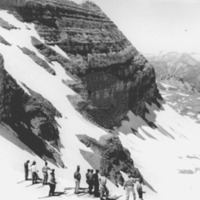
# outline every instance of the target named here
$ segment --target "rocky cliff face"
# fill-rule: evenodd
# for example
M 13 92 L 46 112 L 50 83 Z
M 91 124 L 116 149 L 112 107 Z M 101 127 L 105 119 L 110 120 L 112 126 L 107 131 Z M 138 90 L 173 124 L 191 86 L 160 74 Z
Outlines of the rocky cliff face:
M 154 103 L 159 107 L 161 98 L 155 82 L 155 73 L 153 68 L 142 55 L 138 52 L 118 29 L 116 25 L 102 12 L 98 6 L 88 1 L 82 4 L 78 5 L 70 1 L 45 0 L 41 1 L 37 0 L 10 0 L 0 2 L 0 6 L 10 10 L 20 21 L 34 23 L 37 31 L 44 42 L 39 41 L 36 37 L 32 37 L 32 45 L 45 57 L 48 62 L 56 61 L 61 64 L 68 74 L 74 78 L 74 82 L 66 83 L 79 94 L 79 98 L 72 98 L 72 103 L 76 103 L 77 109 L 81 110 L 83 114 L 97 124 L 106 128 L 111 129 L 115 126 L 119 126 L 122 119 L 126 119 L 127 111 L 131 110 L 135 114 L 140 116 L 150 125 L 155 128 L 154 124 L 146 119 L 145 115 L 148 111 L 146 103 L 150 104 Z M 1 96 L 1 119 L 15 129 L 29 146 L 28 139 L 25 134 L 28 132 L 30 137 L 35 139 L 36 143 L 32 144 L 32 149 L 37 143 L 41 143 L 42 150 L 36 154 L 45 152 L 50 157 L 56 159 L 50 148 L 45 142 L 52 142 L 54 147 L 58 149 L 59 143 L 59 135 L 57 125 L 54 118 L 60 115 L 49 102 L 39 95 L 27 88 L 30 94 L 28 96 L 5 71 L 3 68 L 3 57 L 1 60 L 0 88 Z M 96 141 L 97 147 L 91 143 L 90 138 L 79 139 L 84 143 L 90 143 L 94 148 L 100 158 L 100 169 L 115 181 L 120 177 L 120 170 L 131 173 L 136 173 L 133 162 L 128 151 L 122 147 L 118 137 L 111 137 L 103 144 Z M 35 62 L 54 76 L 55 72 L 46 62 L 40 58 L 29 49 L 25 48 L 21 48 L 22 52 L 27 55 Z M 68 55 L 68 59 L 61 54 L 51 48 L 53 45 L 57 45 Z M 3 37 L 0 42 L 6 42 Z M 123 158 L 117 157 L 119 153 Z M 116 184 L 123 182 L 118 180 Z M 106 150 L 103 154 L 102 148 Z
M 94 4 L 88 1 L 82 4 L 78 5 L 70 1 L 56 1 L 52 0 L 38 1 L 26 0 L 28 1 L 14 1 L 12 8 L 16 11 L 15 15 L 20 19 L 26 22 L 31 22 L 35 23 L 38 33 L 45 40 L 45 44 L 38 44 L 34 43 L 39 50 L 49 59 L 59 61 L 67 71 L 80 80 L 84 90 L 78 91 L 82 96 L 86 97 L 87 102 L 91 102 L 89 106 L 84 107 L 91 119 L 104 127 L 109 128 L 119 125 L 121 120 L 125 117 L 127 110 L 129 110 L 145 119 L 150 124 L 145 118 L 145 114 L 147 111 L 145 103 L 149 104 L 154 103 L 159 106 L 157 99 L 162 99 L 156 87 L 154 69 L 148 63 L 146 59 L 138 52 L 118 29 L 116 25 Z M 110 117 L 114 115 L 115 120 L 108 123 L 101 119 L 106 115 L 102 114 L 101 118 L 95 117 L 101 115 L 97 111 L 103 103 L 108 102 L 109 98 L 110 104 L 101 108 L 102 113 L 107 113 L 109 107 L 112 111 Z M 54 45 L 56 44 L 69 56 L 69 60 L 64 59 L 61 55 L 54 54 L 56 53 L 48 50 L 47 45 Z M 111 80 L 111 84 L 109 83 L 102 86 L 102 81 L 91 80 L 93 76 L 98 77 L 103 80 Z M 124 104 L 117 112 L 113 114 L 113 108 L 120 107 L 119 105 Z M 97 88 L 91 88 L 91 85 L 98 85 Z M 76 91 L 76 85 L 72 88 Z M 117 99 L 118 103 L 113 101 Z M 102 75 L 101 72 L 106 73 Z

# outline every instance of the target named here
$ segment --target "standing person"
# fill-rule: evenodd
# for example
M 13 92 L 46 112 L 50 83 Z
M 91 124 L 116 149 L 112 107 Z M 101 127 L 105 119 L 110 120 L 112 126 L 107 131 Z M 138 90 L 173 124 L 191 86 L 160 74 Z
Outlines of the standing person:
M 88 169 L 86 175 L 86 182 L 88 185 L 88 192 L 89 190 L 89 177 L 90 169 Z
M 45 165 L 42 169 L 43 175 L 43 185 L 46 184 L 47 184 L 48 178 L 48 170 L 52 170 L 48 167 L 48 163 L 46 162 L 45 161 Z
M 37 172 L 36 163 L 34 160 L 32 164 L 30 167 L 30 169 L 32 173 L 32 184 L 33 184 L 37 183 L 37 179 L 38 177 Z
M 77 169 L 74 174 L 75 184 L 75 192 L 73 193 L 78 194 L 79 190 L 81 177 L 80 171 L 80 167 L 78 164 Z
M 31 161 L 27 160 L 24 164 L 25 176 L 25 180 L 28 180 L 29 170 L 29 162 Z
M 54 196 L 56 186 L 55 171 L 53 168 L 50 174 L 49 187 L 50 185 L 49 196 Z
M 143 200 L 143 193 L 145 193 L 142 188 L 142 185 L 143 181 L 141 177 L 139 178 L 137 178 L 136 181 L 135 186 L 136 190 L 139 200 Z
M 109 192 L 106 185 L 107 184 L 107 180 L 104 174 L 103 173 L 100 179 L 99 177 L 100 189 L 100 200 L 103 200 L 104 194 L 106 196 L 106 200 L 108 199 Z
M 98 177 L 99 170 L 96 170 L 96 172 L 93 176 L 94 191 L 94 197 L 99 197 L 99 175 Z
M 134 188 L 135 180 L 134 180 L 132 175 L 130 175 L 129 174 L 128 179 L 126 182 L 125 180 L 124 189 L 126 189 L 126 200 L 129 200 L 130 193 L 131 191 L 133 195 L 133 199 L 136 200 L 136 198 Z
M 88 175 L 89 180 L 88 178 L 89 184 L 89 194 L 92 194 L 93 186 L 93 174 L 94 176 L 93 171 L 95 170 L 91 169 L 89 174 Z

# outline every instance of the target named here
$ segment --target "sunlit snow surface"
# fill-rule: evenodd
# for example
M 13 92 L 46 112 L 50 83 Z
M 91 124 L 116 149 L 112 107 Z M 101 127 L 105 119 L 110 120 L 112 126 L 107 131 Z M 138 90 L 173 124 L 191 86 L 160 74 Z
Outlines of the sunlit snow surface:
M 120 129 L 119 136 L 124 147 L 128 148 L 135 163 L 155 192 L 144 186 L 146 193 L 144 199 L 151 200 L 186 200 L 191 199 L 196 200 L 200 200 L 200 125 L 188 118 L 182 117 L 166 104 L 163 104 L 161 111 L 153 107 L 149 107 L 150 112 L 147 116 L 148 119 L 153 121 L 157 125 L 158 129 L 152 129 L 146 125 L 144 121 L 139 117 L 129 112 L 129 121 L 124 121 Z M 0 43 L 0 52 L 4 58 L 5 68 L 24 90 L 22 83 L 31 89 L 37 92 L 50 101 L 62 114 L 62 118 L 57 119 L 60 126 L 60 135 L 63 147 L 61 150 L 67 169 L 61 169 L 51 165 L 51 167 L 56 168 L 56 174 L 58 178 L 57 190 L 62 190 L 66 187 L 74 187 L 73 174 L 77 164 L 81 165 L 82 180 L 81 185 L 86 187 L 85 178 L 86 170 L 91 167 L 81 155 L 80 150 L 92 151 L 84 146 L 77 138 L 76 134 L 85 134 L 98 140 L 101 136 L 107 134 L 104 130 L 97 127 L 84 119 L 73 107 L 67 98 L 67 95 L 72 95 L 76 93 L 63 83 L 63 80 L 71 80 L 58 63 L 54 62 L 49 64 L 56 72 L 56 76 L 51 75 L 45 70 L 39 66 L 30 58 L 21 51 L 18 47 L 26 47 L 35 52 L 40 58 L 45 59 L 31 44 L 31 35 L 42 41 L 32 24 L 26 24 L 19 21 L 5 11 L 0 11 L 0 17 L 18 28 L 9 31 L 0 27 L 0 33 L 11 45 L 10 47 Z M 47 195 L 48 191 L 48 186 L 38 188 L 40 185 L 27 187 L 31 182 L 19 182 L 24 179 L 23 170 L 23 163 L 28 159 L 38 161 L 38 168 L 41 169 L 43 162 L 15 138 L 14 140 L 17 144 L 23 146 L 23 149 L 10 142 L 7 137 L 17 138 L 11 134 L 7 127 L 0 127 L 0 131 L 7 134 L 0 138 L 0 153 L 2 161 L 0 167 L 0 173 L 1 177 L 0 186 L 3 190 L 1 194 L 6 199 L 35 199 Z M 86 199 L 86 197 L 76 197 L 71 190 L 65 195 L 52 198 L 59 199 Z M 109 188 L 112 193 L 124 193 L 123 188 L 116 188 L 109 182 Z M 58 46 L 53 49 L 67 58 L 68 57 Z M 137 132 L 133 135 L 131 128 L 135 129 Z M 121 199 L 125 199 L 124 195 Z

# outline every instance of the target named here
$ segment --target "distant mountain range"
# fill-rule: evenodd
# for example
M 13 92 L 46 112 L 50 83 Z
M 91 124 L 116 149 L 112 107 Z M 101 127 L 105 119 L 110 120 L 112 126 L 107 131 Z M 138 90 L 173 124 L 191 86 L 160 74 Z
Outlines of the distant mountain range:
M 180 90 L 195 91 L 195 92 L 200 91 L 200 61 L 196 60 L 193 56 L 193 54 L 184 53 L 172 52 L 168 52 L 170 53 L 161 54 L 154 56 L 156 55 L 151 55 L 147 56 L 148 61 L 152 64 L 156 72 L 157 80 L 161 80 L 171 85 L 178 87 Z

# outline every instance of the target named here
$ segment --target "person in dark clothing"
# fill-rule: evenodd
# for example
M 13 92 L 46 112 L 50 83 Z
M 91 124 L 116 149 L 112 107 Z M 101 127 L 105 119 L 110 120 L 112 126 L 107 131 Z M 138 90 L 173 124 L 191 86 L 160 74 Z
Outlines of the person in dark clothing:
M 24 164 L 25 176 L 25 180 L 28 180 L 29 170 L 29 165 L 28 165 L 30 161 L 28 159 Z
M 142 186 L 143 182 L 143 181 L 142 177 L 140 177 L 136 179 L 136 185 L 135 183 L 136 189 L 136 191 L 138 195 L 139 200 L 143 200 L 143 193 L 145 193 L 143 190 Z
M 48 170 L 52 170 L 48 167 L 48 163 L 46 162 L 45 161 L 45 165 L 42 169 L 43 175 L 43 185 L 46 184 L 47 184 L 48 178 Z
M 93 175 L 93 169 L 91 169 L 89 175 L 88 173 L 88 178 L 89 190 L 89 194 L 92 194 L 93 186 L 93 177 L 94 173 Z
M 80 166 L 78 164 L 77 169 L 74 174 L 75 184 L 75 189 L 74 193 L 77 194 L 79 193 L 79 190 L 81 178 L 80 170 Z
M 90 169 L 88 169 L 86 175 L 86 182 L 88 185 L 88 191 L 89 189 L 89 177 Z
M 49 196 L 54 196 L 56 186 L 55 171 L 53 168 L 52 171 L 50 174 L 49 187 L 50 185 Z
M 99 170 L 96 170 L 96 172 L 93 176 L 94 191 L 94 197 L 99 197 L 100 196 L 99 189 L 99 175 L 98 177 Z

